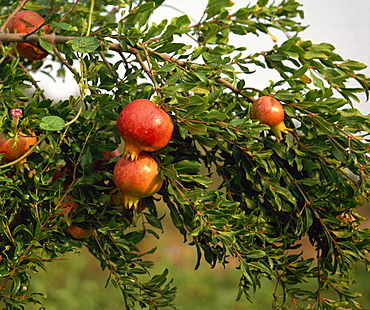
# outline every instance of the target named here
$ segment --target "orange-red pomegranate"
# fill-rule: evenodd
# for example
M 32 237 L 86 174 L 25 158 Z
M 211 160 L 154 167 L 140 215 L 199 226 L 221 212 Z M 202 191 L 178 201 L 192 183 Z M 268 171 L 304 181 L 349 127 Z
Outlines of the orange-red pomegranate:
M 5 154 L 2 160 L 6 162 L 10 162 L 16 160 L 28 151 L 30 147 L 36 143 L 37 139 L 34 132 L 28 129 L 29 135 L 27 135 L 24 133 L 18 133 L 17 138 L 9 138 L 2 132 L 0 132 L 0 154 Z
M 42 25 L 41 29 L 43 29 L 45 33 L 49 33 L 49 25 L 44 25 L 44 19 L 38 13 L 28 10 L 18 12 L 8 25 L 8 29 L 10 33 L 29 33 L 33 31 Z M 38 43 L 17 43 L 16 48 L 18 52 L 21 57 L 26 58 L 31 61 L 36 60 L 42 59 L 48 55 L 48 52 L 41 47 Z
M 73 212 L 77 210 L 80 206 L 78 203 L 69 199 L 74 199 L 74 197 L 70 195 L 67 195 L 64 202 L 60 205 L 62 209 L 61 215 L 62 213 L 66 219 L 71 217 L 69 215 L 73 210 Z M 89 238 L 92 234 L 92 233 L 91 229 L 88 229 L 80 227 L 75 225 L 72 225 L 67 227 L 66 231 L 73 237 L 77 239 L 84 238 Z M 59 212 L 57 215 L 60 214 Z M 66 221 L 65 219 L 62 220 Z
M 158 192 L 163 184 L 163 180 L 160 175 L 158 169 L 159 167 L 157 162 L 145 152 L 140 152 L 135 162 L 123 157 L 118 160 L 113 171 L 113 177 L 116 187 L 122 191 L 124 207 L 129 209 L 132 208 L 137 209 L 139 200 L 142 198 L 151 196 Z
M 259 120 L 261 124 L 265 124 L 269 126 L 274 134 L 278 139 L 282 139 L 282 135 L 281 132 L 288 133 L 288 129 L 284 123 L 284 110 L 280 102 L 274 98 L 269 96 L 262 96 L 253 103 L 251 118 L 254 119 Z
M 174 126 L 170 117 L 166 112 L 149 100 L 145 99 L 140 99 L 130 102 L 121 112 L 117 121 L 117 128 L 120 135 L 125 142 L 125 147 L 123 155 L 124 158 L 132 160 L 136 160 L 136 159 L 141 150 L 151 152 L 159 150 L 167 145 L 172 135 Z
M 73 225 L 67 228 L 67 232 L 73 237 L 77 239 L 85 238 L 89 238 L 92 234 L 92 233 L 91 229 L 88 229 Z

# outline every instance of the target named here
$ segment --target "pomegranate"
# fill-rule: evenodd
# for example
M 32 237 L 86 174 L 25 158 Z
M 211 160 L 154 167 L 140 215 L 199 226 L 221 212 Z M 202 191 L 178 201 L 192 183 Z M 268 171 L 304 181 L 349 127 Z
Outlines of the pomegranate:
M 254 119 L 259 120 L 261 124 L 265 124 L 269 126 L 274 134 L 279 140 L 282 139 L 282 132 L 288 133 L 289 129 L 285 126 L 284 121 L 284 110 L 280 102 L 274 98 L 269 96 L 262 96 L 253 103 L 251 118 Z
M 29 148 L 37 142 L 34 132 L 28 129 L 29 135 L 22 133 L 18 133 L 16 138 L 9 138 L 2 132 L 0 132 L 0 154 L 4 154 L 3 161 L 8 162 L 14 161 L 20 157 L 29 150 Z
M 81 206 L 76 202 L 70 199 L 74 199 L 73 195 L 68 195 L 64 198 L 67 199 L 61 205 L 62 211 L 61 213 L 57 213 L 57 215 L 62 214 L 63 214 L 65 218 L 69 218 L 69 216 L 70 212 L 75 211 Z M 74 225 L 70 225 L 66 230 L 71 236 L 77 239 L 90 237 L 92 234 L 91 229 L 87 229 Z M 66 221 L 65 219 L 62 220 Z
M 91 229 L 86 229 L 78 226 L 72 225 L 67 228 L 67 232 L 73 237 L 77 239 L 85 238 L 89 238 L 92 234 Z
M 123 200 L 123 206 L 128 209 L 132 208 L 137 209 L 139 200 L 142 198 L 151 196 L 158 192 L 163 184 L 163 180 L 158 171 L 158 163 L 150 156 L 144 152 L 140 152 L 135 161 L 121 157 L 116 163 L 113 173 L 113 179 L 118 189 L 122 190 Z
M 62 214 L 67 218 L 68 218 L 71 211 L 76 211 L 80 206 L 78 203 L 70 199 L 74 199 L 74 197 L 70 195 L 66 195 L 65 200 L 60 206 L 62 208 L 62 212 L 57 214 Z
M 33 11 L 28 10 L 24 10 L 16 14 L 14 18 L 10 22 L 8 26 L 9 33 L 28 33 L 32 32 L 41 26 L 45 33 L 49 33 L 49 25 L 44 25 L 44 19 L 37 13 Z M 42 59 L 48 55 L 48 52 L 41 47 L 38 43 L 17 43 L 16 48 L 18 52 L 21 57 L 26 58 L 31 61 L 36 60 Z
M 117 128 L 120 135 L 125 142 L 125 148 L 123 154 L 124 158 L 135 161 L 142 150 L 150 152 L 159 150 L 167 145 L 171 138 L 174 126 L 169 115 L 158 106 L 149 100 L 145 99 L 140 99 L 130 102 L 121 112 L 117 121 Z

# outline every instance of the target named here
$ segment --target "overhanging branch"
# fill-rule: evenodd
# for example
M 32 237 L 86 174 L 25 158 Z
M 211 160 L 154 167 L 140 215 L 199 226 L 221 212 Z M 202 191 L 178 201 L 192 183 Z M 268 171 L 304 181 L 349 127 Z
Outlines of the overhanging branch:
M 53 34 L 47 34 L 40 36 L 33 34 L 29 35 L 22 33 L 0 33 L 0 42 L 7 43 L 13 42 L 20 43 L 35 43 L 39 42 L 39 37 L 46 41 L 54 45 L 59 44 L 64 44 L 78 37 L 71 36 L 64 36 Z M 139 62 L 141 58 L 139 50 L 130 46 L 126 46 L 124 49 L 120 44 L 105 41 L 101 41 L 101 46 L 104 50 L 108 47 L 109 50 L 115 51 L 119 53 L 129 53 L 135 55 Z M 221 84 L 228 88 L 235 93 L 243 97 L 250 102 L 254 102 L 255 100 L 253 97 L 247 96 L 228 81 L 222 78 L 216 78 L 215 81 Z M 185 67 L 187 62 L 180 60 L 166 54 L 153 52 L 163 59 L 170 62 L 176 63 L 180 66 Z

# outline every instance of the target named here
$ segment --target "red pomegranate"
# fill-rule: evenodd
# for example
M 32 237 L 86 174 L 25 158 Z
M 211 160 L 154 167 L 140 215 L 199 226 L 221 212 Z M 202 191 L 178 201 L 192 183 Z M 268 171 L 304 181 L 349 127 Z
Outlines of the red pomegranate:
M 77 239 L 85 238 L 89 238 L 92 234 L 92 233 L 91 229 L 88 229 L 73 225 L 71 226 L 69 226 L 66 231 L 73 237 Z
M 125 147 L 123 157 L 135 161 L 138 155 L 142 150 L 150 152 L 156 151 L 166 146 L 171 138 L 174 126 L 169 115 L 158 106 L 149 100 L 145 99 L 140 99 L 130 102 L 121 112 L 117 121 L 117 128 L 120 135 L 125 142 Z
M 10 22 L 8 25 L 8 29 L 10 33 L 29 33 L 33 31 L 42 25 L 41 29 L 43 29 L 45 33 L 49 33 L 49 25 L 44 25 L 44 19 L 37 13 L 33 11 L 28 10 L 24 10 L 16 14 L 14 18 Z M 48 55 L 48 52 L 41 47 L 38 43 L 17 43 L 16 48 L 18 52 L 21 57 L 26 58 L 31 61 L 36 60 L 42 59 Z
M 159 167 L 157 162 L 145 152 L 140 152 L 135 162 L 123 157 L 118 160 L 113 171 L 113 179 L 118 189 L 122 190 L 123 196 L 123 203 L 124 207 L 129 209 L 132 208 L 137 209 L 139 200 L 142 198 L 151 196 L 158 192 L 163 184 L 163 180 L 160 175 L 158 169 Z
M 253 103 L 251 118 L 257 120 L 259 120 L 261 124 L 265 124 L 269 126 L 274 134 L 279 140 L 283 138 L 281 132 L 288 133 L 289 129 L 285 126 L 284 121 L 284 110 L 280 102 L 274 98 L 269 96 L 262 96 Z

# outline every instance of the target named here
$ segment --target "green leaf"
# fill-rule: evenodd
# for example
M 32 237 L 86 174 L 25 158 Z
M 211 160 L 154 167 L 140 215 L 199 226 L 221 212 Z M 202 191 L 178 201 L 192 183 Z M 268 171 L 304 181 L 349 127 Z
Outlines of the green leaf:
M 323 80 L 319 78 L 312 72 L 310 72 L 311 77 L 315 86 L 322 90 L 324 90 L 325 87 L 324 84 Z
M 45 9 L 50 9 L 50 6 L 46 6 L 46 5 L 39 3 L 35 3 L 29 2 L 25 4 L 23 8 L 27 10 L 35 11 Z
M 69 44 L 73 50 L 77 52 L 84 53 L 89 53 L 93 52 L 100 46 L 100 42 L 97 38 L 90 36 L 86 37 L 79 37 L 71 40 L 67 42 L 68 46 Z
M 336 141 L 333 138 L 329 139 L 329 140 L 332 146 L 332 151 L 335 158 L 339 161 L 343 163 L 345 163 L 347 162 L 347 158 L 345 154 L 344 153 L 345 151 L 343 147 Z
M 208 18 L 213 16 L 221 12 L 224 8 L 228 7 L 233 6 L 234 3 L 230 0 L 209 0 L 208 3 L 206 10 L 208 17 Z
M 39 38 L 39 42 L 40 46 L 48 52 L 51 53 L 53 50 L 53 45 L 49 42 L 48 42 L 40 37 Z
M 169 72 L 174 70 L 177 66 L 177 64 L 175 63 L 169 63 L 158 69 L 157 70 L 158 73 L 165 72 Z
M 40 128 L 50 131 L 57 131 L 63 129 L 64 125 L 65 127 L 65 122 L 61 117 L 57 116 L 46 116 L 42 118 L 42 123 L 40 123 Z
M 331 123 L 327 122 L 326 120 L 319 116 L 314 116 L 313 118 L 313 122 L 317 124 L 320 129 L 325 133 L 329 135 L 335 134 L 335 131 Z
M 257 262 L 253 261 L 248 263 L 249 265 L 249 266 L 257 268 L 255 269 L 260 269 L 261 271 L 266 273 L 270 275 L 272 274 L 272 270 L 267 266 L 264 264 L 260 262 Z
M 190 121 L 185 121 L 184 123 L 192 135 L 193 134 L 202 135 L 206 134 L 207 130 L 207 126 L 204 124 L 189 122 Z
M 258 0 L 258 6 L 263 7 L 264 7 L 268 4 L 269 0 Z
M 364 64 L 356 61 L 351 60 L 347 60 L 337 66 L 341 67 L 340 68 L 351 71 L 351 72 L 366 69 L 367 67 L 368 66 Z
M 183 160 L 174 164 L 174 167 L 179 174 L 189 173 L 192 174 L 197 173 L 202 165 L 199 162 L 195 161 L 185 160 Z
M 302 77 L 306 72 L 309 68 L 309 65 L 305 64 L 301 67 L 301 68 L 296 71 L 291 77 L 291 79 L 294 79 Z
M 167 43 L 156 49 L 156 52 L 161 53 L 165 53 L 178 52 L 180 49 L 189 47 L 190 46 L 185 44 L 179 43 Z
M 252 259 L 261 258 L 266 256 L 266 252 L 265 252 L 261 250 L 255 250 L 251 251 L 247 254 L 245 256 Z
M 78 31 L 78 28 L 75 26 L 62 22 L 63 23 L 57 23 L 53 22 L 49 24 L 54 28 L 63 29 L 63 30 L 72 31 Z

